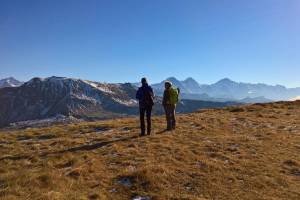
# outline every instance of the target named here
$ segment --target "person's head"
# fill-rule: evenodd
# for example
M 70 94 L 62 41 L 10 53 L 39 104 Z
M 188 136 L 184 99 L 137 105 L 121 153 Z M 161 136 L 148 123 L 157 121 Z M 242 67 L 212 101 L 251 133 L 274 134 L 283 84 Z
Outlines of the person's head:
M 172 87 L 172 83 L 170 81 L 166 81 L 165 84 L 165 89 L 168 89 Z
M 148 85 L 148 82 L 146 78 L 145 77 L 141 79 L 141 82 L 143 86 L 146 85 Z

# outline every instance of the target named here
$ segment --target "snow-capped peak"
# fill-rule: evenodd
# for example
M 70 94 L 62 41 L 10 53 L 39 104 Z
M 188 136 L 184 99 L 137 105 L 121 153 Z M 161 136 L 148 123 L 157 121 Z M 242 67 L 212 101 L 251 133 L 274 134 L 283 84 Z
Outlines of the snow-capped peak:
M 0 80 L 0 88 L 7 87 L 17 87 L 23 84 L 23 82 L 19 81 L 12 77 L 10 77 Z

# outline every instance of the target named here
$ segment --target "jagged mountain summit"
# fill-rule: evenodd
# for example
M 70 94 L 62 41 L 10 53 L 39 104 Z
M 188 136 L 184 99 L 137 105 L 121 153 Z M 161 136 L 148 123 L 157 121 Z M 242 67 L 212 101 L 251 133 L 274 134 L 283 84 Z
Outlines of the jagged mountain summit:
M 24 83 L 20 81 L 19 81 L 12 77 L 7 77 L 9 78 L 1 79 L 0 82 L 0 88 L 9 87 L 17 87 L 22 85 Z
M 188 89 L 189 93 L 201 93 L 201 87 L 199 83 L 194 79 L 190 77 L 181 82 L 184 87 Z
M 173 83 L 173 85 L 181 89 L 181 92 L 185 94 L 188 94 L 202 92 L 200 91 L 200 87 L 199 85 L 195 80 L 191 78 L 187 78 L 186 80 L 182 81 L 180 81 L 174 77 L 170 77 L 159 83 L 155 84 L 152 85 L 153 89 L 159 94 L 162 94 L 164 90 L 164 85 L 165 81 L 169 81 Z
M 57 115 L 72 116 L 79 118 L 91 118 L 104 119 L 129 115 L 134 115 L 138 113 L 138 103 L 135 98 L 136 91 L 136 87 L 129 83 L 119 84 L 115 84 L 101 83 L 85 80 L 53 76 L 48 78 L 34 78 L 19 87 L 7 87 L 0 89 L 0 126 L 4 126 L 10 123 L 24 121 L 50 118 Z M 222 107 L 228 105 L 237 104 L 233 102 L 221 103 L 187 100 L 181 100 L 178 105 L 178 112 L 191 112 L 201 108 L 214 107 Z M 161 97 L 157 97 L 154 109 L 154 114 L 162 114 Z

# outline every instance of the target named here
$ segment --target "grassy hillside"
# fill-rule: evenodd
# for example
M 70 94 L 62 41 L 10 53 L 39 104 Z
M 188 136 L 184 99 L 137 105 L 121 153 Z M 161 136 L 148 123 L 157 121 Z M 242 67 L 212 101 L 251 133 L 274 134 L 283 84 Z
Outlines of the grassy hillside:
M 124 119 L 91 123 L 84 123 L 35 129 L 0 132 L 0 199 L 69 199 L 131 199 L 137 196 L 149 197 L 153 199 L 266 199 L 300 199 L 300 101 L 296 102 L 286 102 L 206 110 L 191 114 L 178 115 L 178 129 L 172 133 L 163 131 L 165 127 L 164 117 L 154 117 L 154 134 L 148 137 L 137 137 L 139 130 L 137 118 Z

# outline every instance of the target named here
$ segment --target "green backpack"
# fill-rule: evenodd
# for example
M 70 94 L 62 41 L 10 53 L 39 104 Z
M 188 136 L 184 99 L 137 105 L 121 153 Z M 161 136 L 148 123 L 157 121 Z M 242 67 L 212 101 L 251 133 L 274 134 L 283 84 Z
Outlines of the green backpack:
M 170 90 L 170 104 L 175 104 L 173 105 L 177 104 L 178 100 L 178 98 L 179 94 L 178 89 L 171 87 Z

